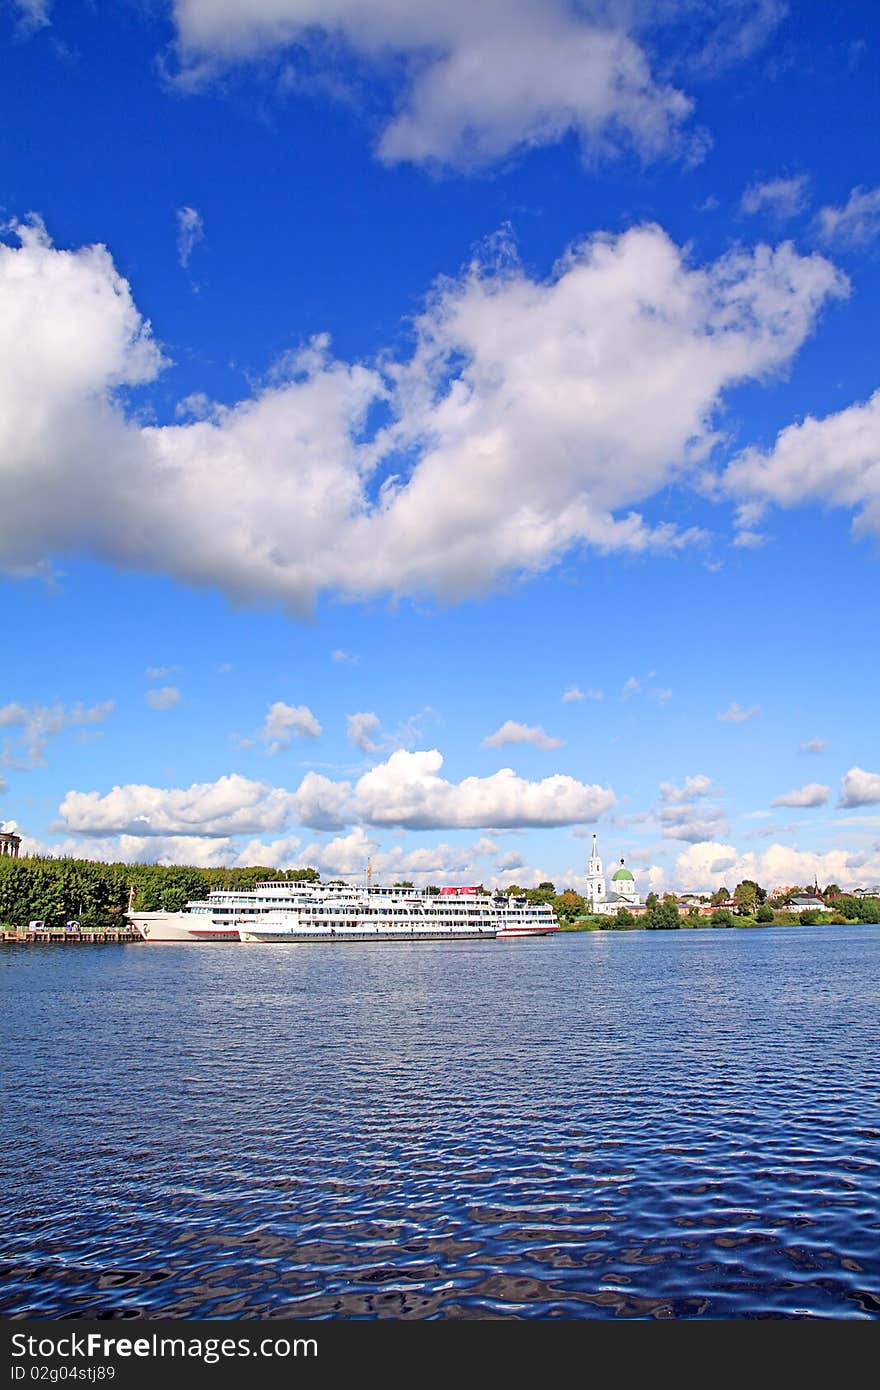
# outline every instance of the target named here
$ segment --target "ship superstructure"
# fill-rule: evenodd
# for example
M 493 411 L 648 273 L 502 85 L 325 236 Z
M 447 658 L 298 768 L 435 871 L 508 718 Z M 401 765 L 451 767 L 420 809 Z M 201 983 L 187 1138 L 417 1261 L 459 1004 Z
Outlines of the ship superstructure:
M 448 887 L 432 892 L 399 886 L 266 880 L 247 891 L 215 890 L 204 900 L 190 902 L 184 912 L 129 912 L 132 924 L 148 942 L 219 941 L 271 942 L 486 939 L 553 934 L 559 926 L 548 904 L 530 904 L 526 897 L 487 893 L 475 887 Z

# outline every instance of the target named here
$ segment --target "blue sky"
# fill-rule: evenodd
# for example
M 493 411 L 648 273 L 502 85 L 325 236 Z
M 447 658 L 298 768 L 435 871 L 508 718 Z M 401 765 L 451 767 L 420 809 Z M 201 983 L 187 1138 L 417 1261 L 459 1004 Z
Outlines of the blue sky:
M 880 256 L 876 18 L 866 3 L 834 11 L 798 0 L 487 0 L 484 6 L 391 0 L 0 1 L 5 120 L 0 125 L 0 566 L 7 638 L 0 697 L 0 819 L 34 848 L 164 862 L 317 864 L 326 875 L 359 875 L 371 853 L 380 877 L 581 886 L 593 828 L 607 861 L 625 854 L 642 887 L 708 888 L 747 875 L 775 884 L 880 882 L 877 590 L 880 526 L 880 398 L 876 376 Z

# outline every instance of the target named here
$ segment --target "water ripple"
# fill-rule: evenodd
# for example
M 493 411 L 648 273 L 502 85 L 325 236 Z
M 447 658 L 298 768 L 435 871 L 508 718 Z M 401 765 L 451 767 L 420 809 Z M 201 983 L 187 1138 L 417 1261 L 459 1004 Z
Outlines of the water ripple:
M 878 928 L 794 928 L 761 933 L 601 934 L 531 942 L 325 949 L 194 947 L 105 951 L 9 950 L 0 961 L 10 1096 L 2 1122 L 7 1166 L 0 1202 L 5 1238 L 0 1267 L 0 1310 L 6 1317 L 518 1318 L 879 1317 L 880 1307 L 880 1114 L 876 1068 Z

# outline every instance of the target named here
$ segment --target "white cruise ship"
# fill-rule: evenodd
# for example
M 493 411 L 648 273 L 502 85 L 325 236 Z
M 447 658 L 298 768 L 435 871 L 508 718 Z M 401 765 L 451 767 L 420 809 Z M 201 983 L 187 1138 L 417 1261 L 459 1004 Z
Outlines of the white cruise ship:
M 190 902 L 185 912 L 128 912 L 132 925 L 147 942 L 218 942 L 277 943 L 481 939 L 549 935 L 559 930 L 555 915 L 548 904 L 531 905 L 526 898 L 480 892 L 476 887 L 448 887 L 434 893 L 397 887 L 271 881 L 258 882 L 253 891 L 215 891 L 204 901 Z

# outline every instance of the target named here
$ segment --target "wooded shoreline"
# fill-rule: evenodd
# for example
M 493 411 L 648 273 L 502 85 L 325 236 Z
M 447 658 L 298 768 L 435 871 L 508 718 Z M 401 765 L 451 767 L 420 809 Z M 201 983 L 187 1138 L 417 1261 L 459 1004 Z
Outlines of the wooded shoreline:
M 62 931 L 72 922 L 83 932 L 123 931 L 131 892 L 136 911 L 182 911 L 190 900 L 204 900 L 212 890 L 250 891 L 258 881 L 320 881 L 320 874 L 312 866 L 282 870 L 266 866 L 205 868 L 96 861 L 66 857 L 26 856 L 0 858 L 0 932 L 26 931 L 30 922 L 40 922 L 44 931 Z M 613 916 L 590 916 L 587 901 L 572 889 L 559 891 L 548 881 L 531 890 L 509 885 L 531 901 L 550 903 L 563 930 L 594 931 L 718 928 L 803 924 L 814 921 L 832 926 L 850 922 L 880 923 L 880 898 L 849 896 L 832 884 L 824 890 L 828 911 L 797 914 L 780 910 L 757 885 L 747 881 L 735 889 L 736 912 L 719 905 L 706 917 L 696 905 L 686 912 L 672 894 L 650 894 L 640 916 L 623 909 Z M 723 888 L 712 900 L 727 893 Z

